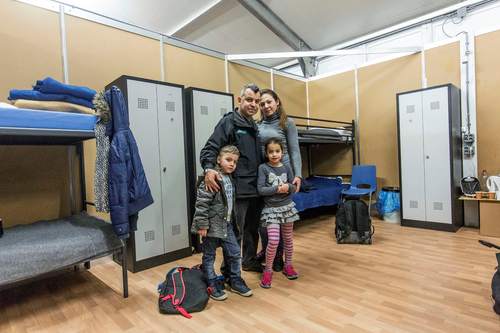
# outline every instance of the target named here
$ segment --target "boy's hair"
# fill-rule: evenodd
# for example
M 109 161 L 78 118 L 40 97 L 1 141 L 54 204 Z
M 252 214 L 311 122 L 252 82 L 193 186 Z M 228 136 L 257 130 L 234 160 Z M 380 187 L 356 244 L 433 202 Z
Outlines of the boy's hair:
M 218 157 L 220 157 L 225 154 L 233 154 L 239 156 L 240 156 L 240 153 L 237 147 L 233 145 L 227 145 L 223 147 L 222 147 L 219 152 Z
M 273 137 L 269 139 L 265 142 L 265 153 L 267 156 L 267 151 L 268 145 L 273 144 L 278 144 L 281 148 L 281 149 L 283 153 L 284 149 L 283 143 L 281 139 L 276 137 Z

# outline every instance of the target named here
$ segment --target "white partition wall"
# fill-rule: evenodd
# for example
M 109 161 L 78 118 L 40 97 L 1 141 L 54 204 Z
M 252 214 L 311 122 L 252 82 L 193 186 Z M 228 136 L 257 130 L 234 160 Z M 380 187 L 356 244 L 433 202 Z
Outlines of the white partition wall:
M 402 221 L 403 225 L 454 231 L 463 225 L 463 210 L 462 205 L 458 198 L 460 194 L 459 188 L 462 175 L 460 92 L 455 86 L 449 84 L 415 91 L 398 94 L 397 100 L 401 197 Z
M 147 179 L 154 199 L 154 203 L 140 212 L 137 224 L 138 229 L 131 237 L 128 243 L 131 255 L 129 259 L 129 268 L 135 272 L 187 256 L 192 252 L 190 243 L 189 228 L 187 165 L 186 123 L 183 100 L 183 86 L 126 76 L 121 76 L 107 87 L 114 85 L 122 90 L 129 110 L 130 127 L 136 140 Z

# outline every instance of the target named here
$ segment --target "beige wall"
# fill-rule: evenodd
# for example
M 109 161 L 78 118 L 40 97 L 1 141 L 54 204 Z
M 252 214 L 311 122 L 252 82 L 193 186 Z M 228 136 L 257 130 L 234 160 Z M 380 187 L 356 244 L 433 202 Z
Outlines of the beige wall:
M 346 72 L 309 82 L 309 91 L 310 117 L 315 118 L 349 122 L 355 119 L 356 100 L 355 102 L 355 84 L 354 71 Z M 321 175 L 347 175 L 351 173 L 353 163 L 352 146 L 348 145 L 333 144 L 331 145 L 320 145 L 316 147 L 312 147 L 312 157 L 313 173 Z M 312 125 L 328 126 L 328 123 L 312 122 Z M 337 127 L 341 124 L 332 124 Z
M 500 104 L 499 100 L 500 74 L 500 62 L 499 58 L 500 48 L 500 30 L 476 37 L 475 52 L 476 50 L 476 76 L 477 122 L 478 172 L 480 175 L 482 169 L 486 169 L 489 174 L 500 174 L 500 142 L 499 138 L 500 128 Z
M 430 49 L 425 51 L 426 73 L 428 87 L 444 84 L 451 83 L 460 88 L 460 45 L 458 41 L 450 44 Z
M 393 185 L 399 185 L 399 169 L 397 136 L 396 93 L 421 88 L 421 56 L 417 54 L 399 58 L 370 66 L 362 68 L 358 71 L 359 85 L 359 97 L 360 107 L 359 130 L 361 164 L 374 164 L 377 168 L 377 175 L 379 186 Z
M 306 83 L 301 81 L 275 74 L 273 77 L 274 83 L 274 89 L 280 98 L 282 102 L 287 114 L 297 116 L 306 117 L 307 115 Z
M 225 82 L 225 77 L 224 60 L 197 53 L 177 47 L 169 45 L 164 45 L 164 52 L 165 74 L 166 81 L 183 85 L 187 87 L 194 87 L 225 92 L 226 87 Z

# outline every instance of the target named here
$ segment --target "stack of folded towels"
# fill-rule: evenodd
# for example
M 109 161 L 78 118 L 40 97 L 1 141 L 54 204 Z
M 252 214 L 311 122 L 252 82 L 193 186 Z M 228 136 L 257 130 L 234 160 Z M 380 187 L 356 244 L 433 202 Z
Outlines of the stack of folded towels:
M 20 108 L 46 110 L 87 113 L 90 114 L 95 114 L 93 103 L 93 99 L 96 94 L 96 91 L 87 87 L 70 85 L 62 83 L 50 77 L 48 77 L 42 80 L 38 80 L 32 90 L 19 90 L 15 89 L 11 90 L 8 98 L 14 106 Z

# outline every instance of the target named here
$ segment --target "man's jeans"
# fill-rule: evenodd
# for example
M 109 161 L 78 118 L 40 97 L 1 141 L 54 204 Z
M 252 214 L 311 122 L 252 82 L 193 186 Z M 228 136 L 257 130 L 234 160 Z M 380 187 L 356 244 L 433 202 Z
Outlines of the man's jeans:
M 211 237 L 205 237 L 202 244 L 203 248 L 202 266 L 206 277 L 208 280 L 212 280 L 216 278 L 216 274 L 214 270 L 214 265 L 216 254 L 216 250 L 219 245 L 222 247 L 223 251 L 224 260 L 227 264 L 230 270 L 229 274 L 231 279 L 241 277 L 240 256 L 240 246 L 237 240 L 231 223 L 228 227 L 226 239 Z
M 260 223 L 260 219 L 262 208 L 262 201 L 260 197 L 256 197 L 254 198 L 236 199 L 235 210 L 236 223 L 238 224 L 239 232 L 238 240 L 241 245 L 242 242 L 242 266 L 249 266 L 255 258 L 257 251 L 259 235 L 258 231 Z

